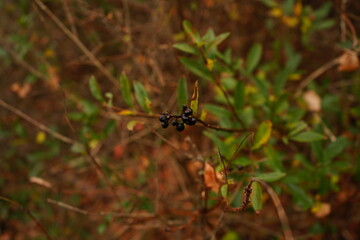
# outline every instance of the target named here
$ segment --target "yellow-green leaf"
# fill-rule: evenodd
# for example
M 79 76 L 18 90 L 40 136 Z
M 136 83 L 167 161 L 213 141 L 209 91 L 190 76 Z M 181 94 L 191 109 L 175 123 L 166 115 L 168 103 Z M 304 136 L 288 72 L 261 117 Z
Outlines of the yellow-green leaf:
M 91 93 L 93 96 L 95 98 L 100 101 L 103 101 L 103 99 L 101 91 L 97 81 L 95 77 L 93 76 L 91 76 L 89 80 L 89 86 Z
M 258 179 L 262 180 L 266 182 L 271 182 L 276 181 L 286 176 L 286 173 L 282 172 L 271 172 L 269 173 L 264 173 L 256 175 L 255 174 L 256 179 Z
M 252 187 L 252 192 L 250 197 L 252 204 L 253 208 L 256 212 L 261 210 L 262 208 L 263 200 L 262 193 L 262 189 L 260 183 L 256 182 L 253 182 Z
M 142 109 L 147 112 L 151 112 L 150 107 L 151 102 L 148 96 L 147 91 L 146 91 L 144 86 L 139 82 L 134 82 L 134 86 L 135 94 L 136 99 Z
M 198 54 L 198 50 L 194 47 L 188 44 L 184 43 L 177 43 L 173 45 L 173 47 L 179 50 L 187 53 L 196 55 Z
M 130 83 L 125 73 L 122 73 L 120 77 L 120 83 L 121 93 L 123 98 L 125 102 L 129 107 L 133 107 L 133 102 L 131 92 L 131 88 Z
M 199 45 L 201 40 L 199 34 L 195 31 L 193 29 L 190 22 L 186 20 L 184 20 L 183 23 L 183 27 L 186 34 L 190 37 L 192 41 L 198 45 Z
M 268 141 L 271 135 L 272 126 L 272 122 L 268 120 L 267 120 L 263 122 L 262 122 L 258 128 L 255 137 L 254 144 L 252 148 L 253 150 L 257 149 Z
M 228 184 L 225 184 L 220 187 L 221 196 L 226 199 L 228 195 Z
M 198 81 L 196 81 L 194 85 L 194 90 L 191 100 L 190 106 L 193 111 L 193 115 L 196 116 L 197 116 L 198 108 L 199 90 L 198 92 Z

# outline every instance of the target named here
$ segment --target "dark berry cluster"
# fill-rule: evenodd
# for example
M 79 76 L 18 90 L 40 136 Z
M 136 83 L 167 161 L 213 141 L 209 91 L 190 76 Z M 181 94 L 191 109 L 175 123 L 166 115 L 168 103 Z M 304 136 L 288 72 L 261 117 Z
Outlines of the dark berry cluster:
M 192 115 L 194 111 L 190 108 L 184 105 L 182 109 L 182 113 L 179 115 L 172 115 L 168 113 L 163 113 L 159 118 L 161 124 L 164 129 L 168 127 L 169 126 L 169 122 L 172 118 L 172 123 L 171 121 L 172 126 L 176 127 L 177 132 L 178 131 L 183 131 L 185 128 L 185 124 L 191 126 L 191 125 L 195 125 L 197 121 Z

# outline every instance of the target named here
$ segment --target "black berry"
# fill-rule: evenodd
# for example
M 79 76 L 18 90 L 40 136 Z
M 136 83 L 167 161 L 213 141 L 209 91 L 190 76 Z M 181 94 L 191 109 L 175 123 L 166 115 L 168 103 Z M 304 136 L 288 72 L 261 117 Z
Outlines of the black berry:
M 162 129 L 163 127 L 164 129 L 168 127 L 169 126 L 169 122 L 168 121 L 164 121 L 160 124 L 162 125 Z
M 193 118 L 189 118 L 188 122 L 186 123 L 191 126 L 191 125 L 195 125 L 197 121 L 196 118 L 192 117 Z
M 191 108 L 186 108 L 183 112 L 184 115 L 188 117 L 192 115 L 193 112 Z
M 179 121 L 176 127 L 176 130 L 180 132 L 184 130 L 185 128 L 184 123 L 181 123 Z
M 163 114 L 159 117 L 159 121 L 162 122 L 166 121 L 167 120 L 167 116 L 164 114 Z
M 183 122 L 187 124 L 190 118 L 184 114 L 183 113 L 181 117 Z
M 172 126 L 176 126 L 177 125 L 177 121 L 173 120 L 172 122 Z
M 188 108 L 186 105 L 183 105 L 182 108 L 182 112 L 186 111 Z

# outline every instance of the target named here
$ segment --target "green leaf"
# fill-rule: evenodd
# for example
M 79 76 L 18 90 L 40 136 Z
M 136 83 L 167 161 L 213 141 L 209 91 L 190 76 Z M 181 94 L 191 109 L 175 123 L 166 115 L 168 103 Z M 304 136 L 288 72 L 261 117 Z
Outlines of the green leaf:
M 282 69 L 279 74 L 276 76 L 274 84 L 274 92 L 276 96 L 280 95 L 281 91 L 284 89 L 288 76 L 288 70 L 286 69 Z
M 313 12 L 313 16 L 314 15 L 316 20 L 320 20 L 326 17 L 329 13 L 332 7 L 332 3 L 330 2 L 325 2 L 320 8 Z
M 104 137 L 108 137 L 109 135 L 115 131 L 117 125 L 117 121 L 113 120 L 109 120 L 105 126 L 102 132 L 104 136 Z
M 294 184 L 290 183 L 289 182 L 288 186 L 291 193 L 297 205 L 298 205 L 305 210 L 306 210 L 312 207 L 314 203 L 314 200 L 310 197 L 308 195 L 303 189 Z
M 89 86 L 91 93 L 95 99 L 97 99 L 99 101 L 103 101 L 103 99 L 101 91 L 97 81 L 95 77 L 92 75 L 89 80 Z
M 284 171 L 284 167 L 282 163 L 281 157 L 281 153 L 280 153 L 274 149 L 271 145 L 267 145 L 264 149 L 265 154 L 267 158 L 266 164 L 271 170 L 280 172 L 283 171 Z
M 305 131 L 307 132 L 302 132 L 294 136 L 291 136 L 290 139 L 295 141 L 302 142 L 309 142 L 322 140 L 324 139 L 324 135 L 311 131 Z
M 176 43 L 178 44 L 174 44 L 173 47 L 181 51 L 191 54 L 198 55 L 198 52 L 196 48 L 188 44 L 184 43 Z
M 264 173 L 255 175 L 256 178 L 262 180 L 266 182 L 273 182 L 278 180 L 286 176 L 286 173 L 282 172 L 271 172 L 269 173 Z
M 183 23 L 183 27 L 186 34 L 190 37 L 192 41 L 198 45 L 200 44 L 201 40 L 199 34 L 197 32 L 193 31 L 192 27 L 190 22 L 186 20 L 184 20 Z
M 229 150 L 227 146 L 222 139 L 221 139 L 216 135 L 217 134 L 212 132 L 206 131 L 205 130 L 204 135 L 211 139 L 220 151 L 225 157 L 229 157 Z
M 286 14 L 288 15 L 292 14 L 295 2 L 295 0 L 285 0 L 283 4 L 281 5 L 283 5 L 283 9 Z
M 185 20 L 183 22 L 183 26 L 185 33 L 186 33 L 190 36 L 192 36 L 193 33 L 191 23 L 189 21 Z
M 253 77 L 252 76 L 252 80 L 253 80 L 255 84 L 257 89 L 259 89 L 259 91 L 264 98 L 267 99 L 269 94 L 268 91 L 266 84 L 265 79 L 257 77 L 257 76 Z
M 253 150 L 257 149 L 268 141 L 271 135 L 272 126 L 272 122 L 268 120 L 267 120 L 263 122 L 262 122 L 258 128 L 255 137 L 254 144 L 252 148 Z
M 122 73 L 120 77 L 120 84 L 121 92 L 123 99 L 125 102 L 129 107 L 133 107 L 134 104 L 133 103 L 131 92 L 131 88 L 130 83 L 125 73 Z
M 151 112 L 150 108 L 150 104 L 151 104 L 150 100 L 148 97 L 147 91 L 145 89 L 143 85 L 139 82 L 134 82 L 135 98 L 136 96 L 137 101 L 142 109 L 147 112 Z
M 222 240 L 237 240 L 241 239 L 239 235 L 236 231 L 230 231 L 232 230 L 228 231 L 227 231 L 221 239 Z
M 253 182 L 252 185 L 252 191 L 251 196 L 250 196 L 253 208 L 256 212 L 261 210 L 262 208 L 263 200 L 262 193 L 262 189 L 260 183 L 256 182 Z
M 234 103 L 236 110 L 241 110 L 243 108 L 245 101 L 245 86 L 244 81 L 241 81 L 237 83 L 234 93 Z
M 342 152 L 343 152 L 346 147 L 348 146 L 348 141 L 343 137 L 339 137 L 341 138 L 337 138 L 335 142 L 331 142 L 325 149 L 324 154 L 324 162 L 327 163 L 328 163 Z
M 221 196 L 226 199 L 227 198 L 228 190 L 228 184 L 225 184 L 221 186 L 220 189 Z
M 257 43 L 253 45 L 248 54 L 247 59 L 246 68 L 249 73 L 251 73 L 256 67 L 259 63 L 261 59 L 262 53 L 262 45 L 258 43 Z
M 216 37 L 214 32 L 213 29 L 209 28 L 211 29 L 208 29 L 201 39 L 204 43 L 206 45 L 210 44 L 208 43 L 214 40 L 215 38 Z
M 194 85 L 194 87 L 193 94 L 191 98 L 190 107 L 193 111 L 193 115 L 196 116 L 197 116 L 198 108 L 199 93 L 198 88 L 198 81 L 196 81 Z
M 187 105 L 188 101 L 187 84 L 186 79 L 182 78 L 180 78 L 177 89 L 177 95 L 178 105 L 181 110 L 182 105 Z
M 230 35 L 230 33 L 223 33 L 217 36 L 216 37 L 215 39 L 211 41 L 207 47 L 209 49 L 214 48 L 216 47 Z
M 181 63 L 190 71 L 197 76 L 207 80 L 212 81 L 213 79 L 211 72 L 206 68 L 204 64 L 200 63 L 199 62 L 188 58 L 183 57 L 181 58 L 180 59 Z
M 290 134 L 289 132 L 289 136 L 292 136 L 297 134 L 306 128 L 307 128 L 308 125 L 303 121 L 298 121 L 300 122 L 297 122 L 295 126 L 292 128 Z
M 204 109 L 216 116 L 220 118 L 230 118 L 231 116 L 231 112 L 229 112 L 226 108 L 212 104 L 205 104 L 204 107 Z
M 302 58 L 300 54 L 293 54 L 293 55 L 288 57 L 288 60 L 285 68 L 290 72 L 294 72 L 299 65 L 301 61 L 301 57 Z

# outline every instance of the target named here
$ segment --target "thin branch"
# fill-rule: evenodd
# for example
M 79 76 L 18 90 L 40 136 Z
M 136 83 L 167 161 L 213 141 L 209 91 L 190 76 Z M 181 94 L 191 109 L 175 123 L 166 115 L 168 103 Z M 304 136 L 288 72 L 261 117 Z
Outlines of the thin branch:
M 314 80 L 327 71 L 336 65 L 339 61 L 339 57 L 338 57 L 331 60 L 320 67 L 313 72 L 300 83 L 295 93 L 295 97 L 301 96 L 300 95 L 304 87 L 306 87 L 310 82 Z
M 233 153 L 228 162 L 229 163 L 235 159 L 238 155 L 240 152 L 240 148 L 241 150 L 242 145 L 248 137 L 254 134 L 254 132 L 252 131 L 250 132 L 243 138 L 241 142 Z
M 42 224 L 37 219 L 32 213 L 29 209 L 17 202 L 8 198 L 1 196 L 0 195 L 0 200 L 4 201 L 13 206 L 21 210 L 27 214 L 32 220 L 39 229 L 46 237 L 46 238 L 51 240 L 52 239 L 51 237 Z
M 132 111 L 126 112 L 128 110 L 115 107 L 112 107 L 105 105 L 106 108 L 116 110 L 115 114 L 118 116 L 129 117 L 134 117 L 149 118 L 158 119 L 160 115 L 158 114 L 151 114 L 135 112 L 130 112 Z M 198 118 L 196 118 L 197 122 L 201 123 L 203 125 L 208 128 L 220 131 L 233 132 L 253 132 L 253 130 L 251 129 L 244 129 L 246 128 L 241 129 L 229 128 L 225 128 L 213 125 L 205 122 Z
M 1 37 L 2 34 L 0 32 L 0 43 L 3 47 L 18 64 L 27 70 L 32 74 L 38 78 L 43 80 L 47 80 L 48 78 L 48 77 L 33 67 L 28 63 L 22 59 L 18 57 L 18 54 L 12 49 L 10 45 L 6 40 Z
M 51 199 L 46 199 L 47 202 L 55 205 L 59 207 L 64 208 L 77 213 L 88 216 L 104 216 L 111 215 L 116 217 L 131 218 L 152 218 L 156 217 L 156 215 L 149 213 L 127 213 L 107 212 L 102 212 L 104 211 L 98 212 L 90 212 L 73 206 L 63 202 L 58 201 Z
M 109 180 L 106 176 L 105 172 L 99 162 L 98 162 L 88 146 L 86 146 L 86 152 L 97 171 L 105 181 L 107 185 L 108 186 L 109 186 L 114 195 L 116 199 L 120 204 L 121 200 L 121 199 L 116 190 L 116 189 Z
M 168 232 L 173 232 L 178 231 L 184 229 L 192 224 L 198 217 L 198 215 L 193 216 L 187 223 L 186 223 L 182 225 L 175 227 L 169 227 L 169 226 L 165 228 L 165 231 Z
M 70 9 L 68 5 L 68 0 L 63 0 L 61 1 L 63 6 L 66 17 L 71 29 L 72 33 L 77 36 L 77 32 L 74 19 L 71 13 Z
M 55 138 L 69 144 L 78 144 L 84 147 L 85 147 L 87 153 L 91 161 L 94 165 L 95 167 L 101 175 L 111 189 L 118 201 L 120 202 L 121 200 L 117 193 L 116 194 L 115 188 L 109 181 L 106 177 L 105 173 L 103 169 L 99 163 L 98 163 L 88 147 L 83 145 L 82 143 L 70 138 L 56 132 L 52 130 L 43 124 L 32 118 L 23 112 L 16 108 L 8 104 L 1 99 L 0 100 L 0 106 L 1 106 L 17 115 L 35 126 L 51 135 Z
M 10 105 L 1 99 L 0 100 L 0 106 L 1 106 L 6 109 L 17 115 L 45 132 L 46 132 L 51 135 L 55 138 L 66 143 L 71 144 L 75 144 L 75 143 L 83 145 L 81 143 L 75 140 L 65 136 L 52 130 L 43 124 L 34 119 L 20 110 Z
M 238 122 L 243 126 L 245 126 L 244 122 L 242 121 L 235 108 L 231 102 L 229 96 L 227 92 L 222 86 L 219 81 L 215 80 L 216 85 L 217 85 L 225 97 L 227 104 L 233 114 Z
M 247 186 L 244 189 L 243 197 L 243 201 L 240 207 L 234 207 L 236 208 L 229 206 L 231 205 L 226 205 L 224 209 L 224 211 L 229 212 L 241 212 L 245 210 L 246 210 L 247 206 L 249 205 L 251 201 L 250 197 L 252 192 L 252 184 L 254 181 L 255 180 L 251 180 Z
M 205 126 L 205 127 L 216 130 L 230 132 L 253 132 L 253 130 L 251 129 L 247 129 L 243 128 L 243 129 L 225 128 L 209 124 L 205 122 L 200 119 L 196 118 L 197 121 Z
M 344 14 L 343 12 L 342 17 L 348 26 L 351 32 L 352 36 L 353 45 L 352 45 L 354 48 L 358 46 L 358 42 L 356 30 L 354 26 L 349 19 L 345 13 Z
M 341 40 L 343 43 L 346 39 L 347 32 L 346 29 L 346 25 L 344 19 L 345 21 L 344 17 L 341 17 L 340 22 L 340 27 L 341 35 L 340 33 L 341 39 Z M 347 0 L 342 0 L 341 3 L 341 16 L 345 15 L 346 9 Z
M 35 4 L 43 11 L 68 38 L 84 53 L 86 57 L 90 59 L 93 64 L 98 68 L 100 72 L 116 85 L 117 85 L 117 81 L 115 78 L 108 70 L 94 55 L 80 40 L 77 36 L 72 33 L 61 21 L 41 0 L 34 0 Z
M 277 211 L 278 215 L 279 218 L 282 225 L 284 235 L 284 239 L 287 240 L 294 240 L 294 239 L 286 213 L 281 203 L 281 202 L 276 193 L 271 187 L 271 186 L 264 182 L 264 181 L 254 178 L 253 177 L 253 181 L 259 182 L 266 190 L 271 198 Z

